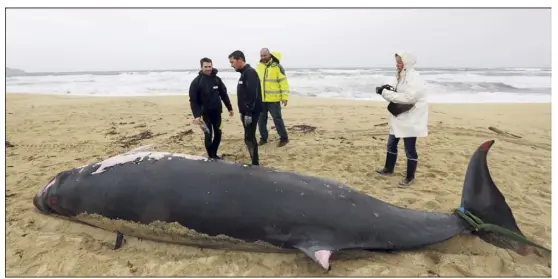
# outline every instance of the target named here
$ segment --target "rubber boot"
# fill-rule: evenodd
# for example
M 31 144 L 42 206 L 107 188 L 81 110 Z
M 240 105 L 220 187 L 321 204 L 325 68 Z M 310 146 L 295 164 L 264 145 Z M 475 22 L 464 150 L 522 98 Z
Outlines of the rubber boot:
M 382 174 L 392 174 L 394 170 L 395 164 L 396 164 L 397 154 L 389 153 L 390 152 L 386 153 L 386 159 L 384 168 L 376 170 L 377 173 Z
M 404 187 L 408 186 L 414 181 L 415 175 L 416 170 L 418 161 L 416 160 L 411 160 L 407 159 L 407 167 L 406 178 L 399 183 L 401 185 L 400 186 Z
M 252 165 L 259 165 L 258 146 L 251 143 L 253 142 L 249 141 L 246 141 L 245 143 L 249 153 L 252 163 Z
M 259 159 L 258 148 L 256 145 L 254 148 L 253 146 L 252 159 L 252 165 L 259 165 Z
M 219 160 L 222 158 L 218 156 L 217 153 L 218 152 L 212 152 L 210 156 L 209 154 L 209 158 Z

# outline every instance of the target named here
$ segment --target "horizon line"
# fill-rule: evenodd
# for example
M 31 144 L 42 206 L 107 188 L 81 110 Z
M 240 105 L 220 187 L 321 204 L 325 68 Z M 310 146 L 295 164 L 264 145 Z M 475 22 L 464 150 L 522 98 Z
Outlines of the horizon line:
M 118 72 L 170 72 L 193 71 L 199 71 L 199 68 L 190 68 L 158 69 L 147 69 L 125 70 L 81 70 L 59 71 L 34 71 L 32 72 L 23 70 L 19 68 L 5 66 L 8 69 L 22 71 L 22 75 L 31 74 L 33 75 L 38 74 L 60 74 L 83 73 L 95 73 Z M 486 67 L 455 66 L 424 66 L 422 67 L 416 67 L 416 69 L 488 69 L 498 69 L 521 68 L 553 68 L 550 66 L 508 66 Z M 295 70 L 304 69 L 383 69 L 396 68 L 392 66 L 311 66 L 307 67 L 290 67 L 289 69 Z M 234 71 L 233 69 L 223 68 L 215 68 L 221 71 Z

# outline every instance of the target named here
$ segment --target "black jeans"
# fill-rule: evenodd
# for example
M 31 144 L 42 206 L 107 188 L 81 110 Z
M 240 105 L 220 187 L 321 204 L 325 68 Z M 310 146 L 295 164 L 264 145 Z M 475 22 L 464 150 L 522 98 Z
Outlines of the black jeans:
M 416 144 L 417 138 L 415 137 L 410 137 L 408 138 L 403 138 L 405 151 L 407 159 L 417 161 L 418 159 L 418 155 L 416 149 Z M 390 153 L 396 156 L 398 148 L 397 147 L 400 139 L 395 137 L 394 135 L 390 134 L 388 138 L 387 148 L 388 153 Z
M 262 141 L 267 141 L 268 137 L 268 131 L 267 127 L 268 113 L 271 114 L 274 124 L 279 135 L 281 140 L 287 140 L 288 136 L 282 116 L 281 111 L 281 102 L 263 102 L 263 110 L 260 115 L 258 122 L 259 129 L 260 135 Z
M 252 165 L 259 165 L 258 145 L 256 138 L 256 130 L 258 123 L 258 118 L 261 113 L 256 113 L 252 114 L 252 124 L 246 125 L 244 120 L 245 114 L 241 113 L 240 114 L 241 121 L 244 128 L 244 140 L 252 161 Z
M 208 156 L 211 158 L 217 158 L 217 151 L 219 147 L 221 140 L 222 133 L 221 126 L 222 122 L 221 113 L 218 111 L 206 111 L 202 116 L 203 121 L 205 122 L 209 130 L 209 133 L 204 133 L 205 137 L 204 141 Z

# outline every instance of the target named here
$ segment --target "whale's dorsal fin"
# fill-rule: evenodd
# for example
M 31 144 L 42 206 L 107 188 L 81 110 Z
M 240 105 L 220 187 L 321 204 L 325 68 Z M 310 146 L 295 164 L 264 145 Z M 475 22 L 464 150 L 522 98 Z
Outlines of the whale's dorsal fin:
M 124 153 L 121 155 L 126 155 L 135 153 L 140 152 L 153 150 L 156 146 L 156 144 L 148 144 L 150 145 L 146 145 L 135 148 Z

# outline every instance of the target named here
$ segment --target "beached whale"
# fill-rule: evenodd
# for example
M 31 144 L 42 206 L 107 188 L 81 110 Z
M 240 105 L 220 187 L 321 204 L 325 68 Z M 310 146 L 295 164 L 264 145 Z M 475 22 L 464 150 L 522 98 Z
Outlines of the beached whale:
M 265 243 L 282 249 L 298 249 L 326 270 L 331 268 L 329 259 L 334 251 L 356 249 L 378 251 L 413 249 L 445 241 L 461 233 L 474 233 L 493 245 L 520 252 L 525 248 L 526 244 L 489 231 L 476 231 L 467 214 L 472 214 L 487 223 L 493 224 L 519 237 L 523 236 L 507 203 L 490 176 L 486 156 L 494 141 L 488 141 L 479 146 L 470 160 L 465 177 L 460 208 L 462 212 L 443 213 L 406 209 L 387 203 L 335 181 L 258 166 L 251 166 L 187 155 L 164 152 L 152 152 L 143 147 L 96 163 L 58 173 L 34 198 L 34 205 L 43 213 L 74 218 L 82 213 L 97 214 L 107 218 L 131 221 L 143 224 L 159 221 L 171 223 L 176 222 L 188 229 L 209 236 L 224 236 L 250 243 Z

